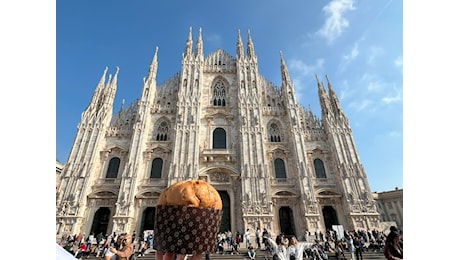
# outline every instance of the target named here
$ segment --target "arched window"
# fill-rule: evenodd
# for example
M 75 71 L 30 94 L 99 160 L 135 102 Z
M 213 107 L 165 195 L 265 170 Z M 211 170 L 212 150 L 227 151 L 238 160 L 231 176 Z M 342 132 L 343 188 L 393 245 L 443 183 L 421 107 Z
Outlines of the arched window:
M 160 158 L 156 158 L 152 161 L 152 165 L 150 174 L 150 178 L 161 178 L 162 172 L 163 160 Z
M 216 128 L 213 133 L 213 149 L 226 149 L 226 131 L 222 128 Z
M 106 178 L 117 178 L 118 173 L 120 164 L 120 159 L 117 157 L 115 157 L 110 160 L 106 175 Z
M 286 178 L 286 175 L 285 164 L 283 160 L 279 158 L 278 158 L 274 160 L 275 172 L 275 178 Z
M 226 92 L 224 83 L 221 81 L 217 81 L 213 87 L 213 100 L 212 102 L 214 106 L 225 106 Z
M 280 131 L 278 125 L 274 123 L 270 124 L 268 132 L 269 132 L 269 138 L 270 142 L 281 142 Z
M 316 178 L 326 178 L 326 176 L 323 161 L 319 159 L 315 159 L 314 161 L 314 165 Z
M 167 141 L 168 134 L 169 128 L 168 122 L 164 121 L 159 124 L 159 125 L 156 132 L 156 141 Z

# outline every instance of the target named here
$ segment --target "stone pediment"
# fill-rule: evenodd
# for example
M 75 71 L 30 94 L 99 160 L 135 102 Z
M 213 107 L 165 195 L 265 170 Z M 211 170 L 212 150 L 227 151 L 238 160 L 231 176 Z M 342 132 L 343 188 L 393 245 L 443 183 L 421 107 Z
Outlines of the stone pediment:
M 158 198 L 161 194 L 162 193 L 158 191 L 154 191 L 148 190 L 150 191 L 144 191 L 138 192 L 140 193 L 135 196 L 137 199 L 142 198 Z
M 128 148 L 126 148 L 118 144 L 114 144 L 108 147 L 104 150 L 110 153 L 115 152 L 123 153 L 124 152 L 128 152 Z
M 334 191 L 329 189 L 322 189 L 317 192 L 317 196 L 320 197 L 340 197 L 341 195 Z
M 150 152 L 156 153 L 157 152 L 162 152 L 167 153 L 171 152 L 171 149 L 167 146 L 160 144 L 156 143 L 158 144 L 153 144 L 150 148 Z
M 117 198 L 118 194 L 112 191 L 106 190 L 99 190 L 94 192 L 89 195 L 88 194 L 88 198 Z
M 282 190 L 284 191 L 279 191 L 274 194 L 274 197 L 297 197 L 298 195 L 290 191 Z

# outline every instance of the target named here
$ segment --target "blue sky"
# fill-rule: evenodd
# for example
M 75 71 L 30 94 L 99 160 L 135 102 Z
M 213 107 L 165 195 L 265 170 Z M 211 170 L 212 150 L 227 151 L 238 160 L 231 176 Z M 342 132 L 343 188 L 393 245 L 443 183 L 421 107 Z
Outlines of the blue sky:
M 245 45 L 249 29 L 259 64 L 259 73 L 279 87 L 281 81 L 279 52 L 282 52 L 295 87 L 298 101 L 306 107 L 310 107 L 316 115 L 320 116 L 315 74 L 325 83 L 328 76 L 352 127 L 355 143 L 372 191 L 383 192 L 403 187 L 403 1 L 364 1 L 354 0 L 308 1 L 301 0 L 285 1 L 173 1 L 56 1 L 56 161 L 65 162 L 72 146 L 81 114 L 89 103 L 96 85 L 106 66 L 112 75 L 119 66 L 118 87 L 113 109 L 118 110 L 124 100 L 127 105 L 140 96 L 143 79 L 158 45 L 158 69 L 157 82 L 160 84 L 180 71 L 181 59 L 190 26 L 195 43 L 201 27 L 205 56 L 220 47 L 235 57 L 238 29 Z

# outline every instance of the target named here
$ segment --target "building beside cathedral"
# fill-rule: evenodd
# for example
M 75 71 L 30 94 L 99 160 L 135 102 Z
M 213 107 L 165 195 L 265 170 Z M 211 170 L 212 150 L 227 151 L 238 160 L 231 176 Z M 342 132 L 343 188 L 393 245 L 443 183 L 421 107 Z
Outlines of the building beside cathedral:
M 345 230 L 368 230 L 379 229 L 380 217 L 358 154 L 348 119 L 327 76 L 327 88 L 317 76 L 317 88 L 321 109 L 320 118 L 298 103 L 286 64 L 280 52 L 281 86 L 276 86 L 258 73 L 258 59 L 249 30 L 245 46 L 238 30 L 235 57 L 221 48 L 204 56 L 201 28 L 194 43 L 190 29 L 182 57 L 182 69 L 166 82 L 157 85 L 158 46 L 145 76 L 139 99 L 115 112 L 113 103 L 117 88 L 118 67 L 113 76 L 105 69 L 86 108 L 82 114 L 73 145 L 60 177 L 56 199 L 56 235 L 125 232 L 141 234 L 143 230 L 153 230 L 156 203 L 160 194 L 168 186 L 181 180 L 201 179 L 210 183 L 219 191 L 223 204 L 222 230 L 243 231 L 249 228 L 253 235 L 256 227 L 267 228 L 273 235 L 282 232 L 303 237 L 305 230 L 323 232 L 335 225 L 342 225 Z

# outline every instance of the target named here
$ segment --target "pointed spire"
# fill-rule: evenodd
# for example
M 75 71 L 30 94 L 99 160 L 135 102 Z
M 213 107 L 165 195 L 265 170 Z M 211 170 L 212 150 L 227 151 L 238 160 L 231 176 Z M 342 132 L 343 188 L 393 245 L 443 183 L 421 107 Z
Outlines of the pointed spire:
M 202 29 L 200 26 L 199 30 L 199 34 L 196 45 L 196 49 L 195 54 L 196 52 L 196 57 L 202 57 L 203 55 L 203 48 L 202 33 Z
M 192 54 L 192 42 L 193 44 L 192 37 L 192 27 L 190 27 L 189 32 L 188 38 L 186 42 L 185 55 L 185 57 L 193 55 Z
M 338 98 L 333 88 L 331 83 L 330 82 L 328 77 L 326 73 L 326 77 L 328 85 L 328 89 L 330 98 L 332 101 L 334 106 L 337 111 L 341 111 L 341 106 Z
M 158 64 L 157 60 L 158 48 L 159 50 L 158 45 L 155 50 L 155 52 L 154 56 L 150 65 L 148 74 L 147 79 L 156 79 L 157 70 Z
M 335 94 L 335 93 L 330 82 L 328 77 L 327 74 L 325 76 L 327 81 L 329 93 L 332 94 L 336 95 Z
M 242 41 L 240 33 L 240 29 L 238 29 L 238 33 L 237 46 L 237 59 L 241 59 L 240 58 L 244 57 L 244 50 Z
M 111 84 L 112 87 L 116 87 L 117 83 L 117 80 L 119 69 L 118 65 L 116 68 L 116 72 L 115 73 L 112 81 Z
M 255 57 L 254 48 L 254 46 L 251 38 L 250 31 L 248 28 L 248 36 L 247 51 L 247 55 L 250 59 L 251 58 Z
M 323 92 L 325 91 L 324 87 L 318 78 L 318 76 L 316 73 L 315 76 L 317 81 L 318 91 L 322 91 Z
M 101 77 L 98 85 L 99 85 L 103 86 L 105 82 L 106 76 L 107 70 L 108 72 L 108 67 L 106 66 L 103 73 L 102 77 Z
M 97 86 L 96 87 L 94 92 L 93 95 L 90 105 L 91 107 L 91 104 L 96 105 L 96 103 L 97 103 L 101 93 L 103 90 L 105 84 L 106 76 L 108 69 L 107 65 L 104 70 L 103 74 L 100 79 Z
M 283 51 L 280 51 L 281 67 L 282 80 L 288 82 L 290 82 L 290 78 L 288 70 L 283 57 L 282 52 Z

